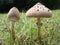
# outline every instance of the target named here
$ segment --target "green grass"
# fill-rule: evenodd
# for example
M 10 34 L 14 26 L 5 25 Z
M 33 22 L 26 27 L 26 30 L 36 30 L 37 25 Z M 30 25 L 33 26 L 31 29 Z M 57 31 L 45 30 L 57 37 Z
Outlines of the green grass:
M 16 34 L 16 41 L 15 45 L 20 45 L 18 44 L 23 45 L 32 45 L 35 44 L 33 45 L 38 45 L 37 33 L 37 29 L 36 22 L 37 22 L 36 18 L 30 18 L 26 17 L 25 13 L 23 12 L 21 12 L 20 15 L 20 20 L 15 23 L 15 29 L 14 30 Z M 43 18 L 41 21 L 43 25 L 42 25 L 41 29 L 41 33 L 42 39 L 45 44 L 46 45 L 60 45 L 60 10 L 52 10 L 52 17 L 50 18 Z M 8 20 L 7 15 L 8 14 L 0 14 L 0 38 L 6 39 L 7 43 L 6 41 L 6 45 L 11 45 L 10 42 L 10 23 L 12 23 Z M 34 44 L 32 44 L 32 43 L 33 43 Z

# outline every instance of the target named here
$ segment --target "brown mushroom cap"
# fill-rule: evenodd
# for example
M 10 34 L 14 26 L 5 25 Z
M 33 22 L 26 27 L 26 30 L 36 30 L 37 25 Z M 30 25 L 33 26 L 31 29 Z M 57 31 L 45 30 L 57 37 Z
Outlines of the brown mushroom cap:
M 14 21 L 15 21 L 19 20 L 20 16 L 19 18 L 19 10 L 15 7 L 13 7 L 13 9 L 12 7 L 8 13 L 8 16 L 9 20 Z
M 51 9 L 49 9 L 40 3 L 38 3 L 35 5 L 26 12 L 26 16 L 29 17 L 51 17 L 52 15 L 51 11 L 49 10 Z

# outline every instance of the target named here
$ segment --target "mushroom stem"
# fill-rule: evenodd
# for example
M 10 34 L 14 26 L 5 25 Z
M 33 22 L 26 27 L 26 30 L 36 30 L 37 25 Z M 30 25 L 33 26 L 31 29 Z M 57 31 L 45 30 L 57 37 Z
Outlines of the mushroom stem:
M 44 45 L 42 41 L 40 30 L 40 29 L 42 25 L 40 21 L 41 21 L 40 18 L 37 18 L 37 24 L 36 22 L 38 30 L 38 35 L 39 45 Z
M 15 40 L 15 36 L 14 27 L 15 22 L 13 21 L 11 22 L 12 26 L 11 24 L 11 28 L 12 40 L 12 45 L 14 45 Z

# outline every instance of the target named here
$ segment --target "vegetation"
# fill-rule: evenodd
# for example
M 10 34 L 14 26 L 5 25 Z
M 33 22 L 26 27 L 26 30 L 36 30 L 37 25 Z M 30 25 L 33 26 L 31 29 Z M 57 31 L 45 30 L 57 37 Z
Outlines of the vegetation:
M 35 18 L 30 18 L 26 17 L 25 12 L 21 12 L 20 19 L 17 23 L 16 21 L 15 28 L 15 30 L 14 28 L 16 35 L 15 45 L 38 45 L 37 31 L 36 20 Z M 60 45 L 60 17 L 59 13 L 60 15 L 60 10 L 52 10 L 53 16 L 50 18 L 49 19 L 45 18 L 41 20 L 42 24 L 43 24 L 41 28 L 41 33 L 42 39 L 45 45 Z M 3 43 L 4 43 L 5 40 L 6 45 L 11 45 L 11 36 L 10 38 L 11 34 L 10 30 L 11 32 L 10 27 L 10 22 L 7 17 L 7 14 L 0 14 L 0 41 L 3 40 L 2 44 Z M 1 44 L 1 43 L 0 42 L 0 44 Z
M 25 8 L 25 10 L 31 7 L 38 2 L 40 2 L 45 5 L 51 9 L 59 9 L 60 7 L 59 3 L 60 5 L 60 0 L 0 0 L 0 12 L 8 12 L 9 9 L 14 6 L 18 8 L 20 10 L 24 10 Z

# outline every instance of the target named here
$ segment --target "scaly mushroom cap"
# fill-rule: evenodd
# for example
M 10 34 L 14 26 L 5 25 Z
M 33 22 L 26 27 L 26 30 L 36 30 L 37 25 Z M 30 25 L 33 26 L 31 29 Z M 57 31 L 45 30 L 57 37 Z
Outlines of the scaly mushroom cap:
M 13 7 L 13 9 L 12 7 L 8 13 L 8 16 L 9 20 L 14 21 L 18 21 L 19 19 L 19 10 L 15 7 Z
M 51 11 L 46 7 L 40 3 L 38 3 L 35 5 L 26 12 L 26 16 L 29 17 L 51 17 L 52 15 Z

